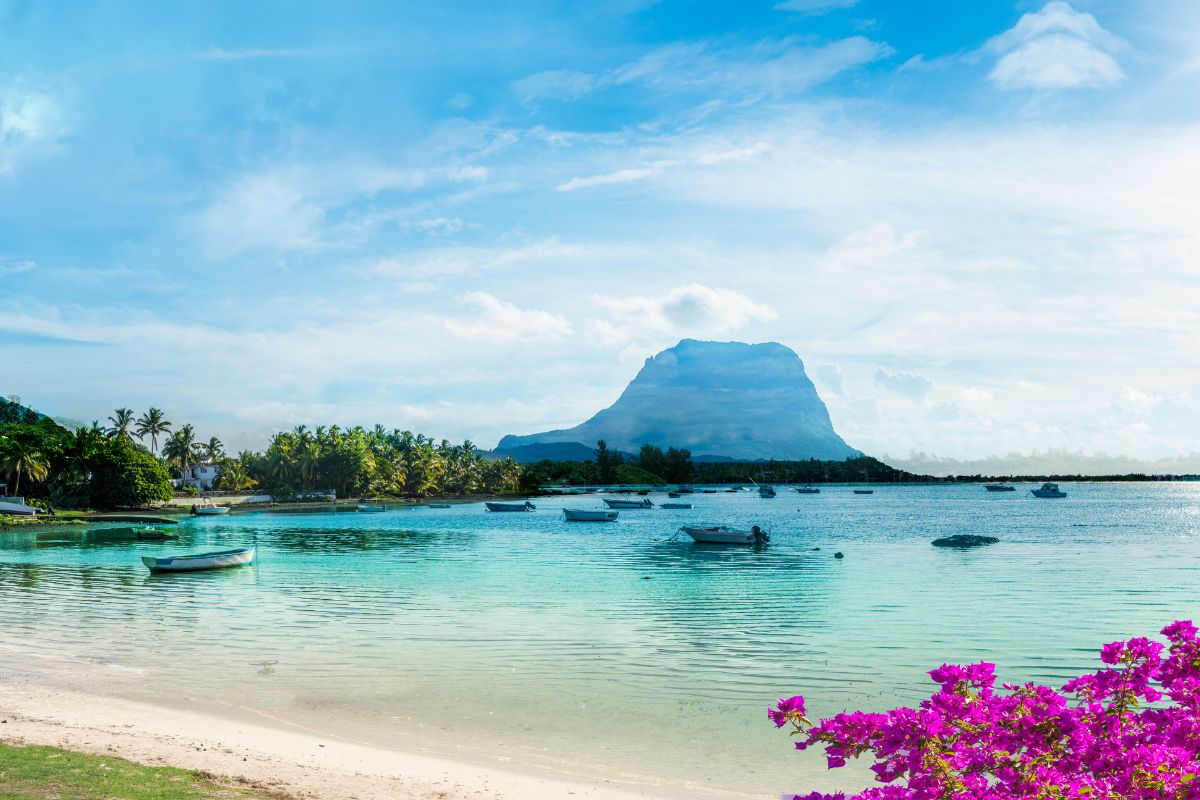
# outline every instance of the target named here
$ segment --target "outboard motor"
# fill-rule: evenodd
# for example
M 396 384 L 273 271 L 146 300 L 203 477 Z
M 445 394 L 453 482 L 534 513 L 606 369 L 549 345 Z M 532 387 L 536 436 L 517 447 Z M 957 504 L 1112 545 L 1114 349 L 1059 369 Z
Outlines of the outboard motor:
M 754 544 L 757 546 L 762 546 L 768 544 L 770 541 L 770 535 L 766 532 L 762 530 L 759 526 L 755 525 L 751 529 L 754 539 Z

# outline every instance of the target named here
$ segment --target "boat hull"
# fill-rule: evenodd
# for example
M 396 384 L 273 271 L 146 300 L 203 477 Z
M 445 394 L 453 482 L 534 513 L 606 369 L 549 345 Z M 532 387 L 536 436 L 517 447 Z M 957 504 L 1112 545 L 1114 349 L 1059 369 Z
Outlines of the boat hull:
M 751 531 L 743 531 L 720 527 L 685 527 L 681 529 L 696 543 L 705 544 L 755 545 L 756 535 Z
M 674 510 L 691 509 L 694 505 L 690 503 L 664 503 L 659 506 L 663 509 Z
M 564 515 L 567 521 L 590 522 L 608 522 L 615 521 L 618 517 L 618 512 L 609 510 L 589 510 L 563 509 Z
M 535 507 L 529 503 L 520 504 L 493 502 L 486 502 L 485 505 L 488 511 L 495 512 L 526 512 L 535 510 Z
M 1030 491 L 1034 496 L 1040 498 L 1066 498 L 1066 493 L 1059 490 L 1048 490 L 1036 489 Z
M 382 512 L 387 510 L 385 506 L 379 505 L 365 505 L 361 504 L 357 506 L 358 512 Z
M 253 563 L 256 548 L 243 548 L 235 550 L 185 556 L 151 557 L 142 557 L 143 564 L 153 573 L 168 573 L 201 571 L 237 567 Z
M 609 508 L 618 509 L 640 509 L 653 507 L 653 503 L 648 500 L 639 501 L 625 500 L 618 500 L 605 498 L 604 502 Z
M 228 514 L 231 510 L 227 507 L 214 506 L 210 507 L 197 506 L 193 509 L 192 513 L 198 516 L 214 516 Z
M 1005 485 L 985 485 L 985 489 L 989 492 L 1015 492 L 1017 487 Z

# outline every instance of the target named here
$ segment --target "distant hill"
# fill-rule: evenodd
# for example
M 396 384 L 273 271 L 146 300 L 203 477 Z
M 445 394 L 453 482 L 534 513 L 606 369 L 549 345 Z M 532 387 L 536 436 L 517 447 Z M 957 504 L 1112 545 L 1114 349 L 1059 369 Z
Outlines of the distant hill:
M 511 457 L 519 464 L 527 464 L 545 460 L 556 461 L 587 461 L 595 459 L 595 445 L 589 446 L 575 442 L 551 442 L 522 445 L 503 450 L 497 449 L 491 453 L 497 457 Z
M 31 423 L 46 419 L 50 419 L 60 426 L 69 430 L 85 427 L 83 423 L 63 417 L 50 417 L 22 404 L 19 397 L 12 395 L 6 398 L 0 398 L 0 423 Z
M 834 431 L 828 412 L 795 352 L 779 343 L 707 342 L 687 339 L 649 359 L 614 404 L 574 428 L 527 435 L 503 436 L 496 449 L 498 455 L 532 452 L 534 446 L 559 445 L 563 452 L 591 453 L 596 441 L 604 439 L 610 449 L 637 453 L 642 444 L 689 449 L 698 460 L 821 459 L 838 460 L 861 455 Z

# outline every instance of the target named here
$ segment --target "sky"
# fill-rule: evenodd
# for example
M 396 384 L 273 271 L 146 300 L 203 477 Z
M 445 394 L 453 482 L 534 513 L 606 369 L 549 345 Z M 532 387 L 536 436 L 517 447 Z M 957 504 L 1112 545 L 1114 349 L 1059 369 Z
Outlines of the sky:
M 103 422 L 116 406 L 156 407 L 235 448 L 264 446 L 270 432 L 300 424 L 385 424 L 491 447 L 501 435 L 572 426 L 613 401 L 648 356 L 685 338 L 782 342 L 800 354 L 844 439 L 870 454 L 961 459 L 1063 450 L 1159 459 L 1200 452 L 1200 7 L 1195 1 L 805 0 L 574 3 L 0 2 L 0 389 L 47 413 Z

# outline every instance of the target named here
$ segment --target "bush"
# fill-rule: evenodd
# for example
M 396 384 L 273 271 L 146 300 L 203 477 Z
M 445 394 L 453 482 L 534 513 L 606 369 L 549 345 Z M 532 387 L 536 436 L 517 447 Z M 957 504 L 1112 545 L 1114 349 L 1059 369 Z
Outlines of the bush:
M 168 501 L 173 497 L 168 474 L 158 459 L 144 451 L 136 449 L 123 440 L 112 440 L 107 447 L 100 449 L 94 457 L 91 466 L 90 492 L 92 506 L 97 508 L 138 507 Z
M 617 483 L 630 484 L 660 484 L 664 483 L 662 478 L 639 467 L 629 464 L 622 464 L 616 467 L 615 474 Z
M 1099 655 L 1105 668 L 1070 681 L 1060 690 L 1033 684 L 1005 684 L 1003 693 L 995 691 L 994 664 L 944 665 L 928 673 L 942 689 L 917 708 L 901 708 L 882 713 L 842 713 L 813 725 L 806 717 L 803 696 L 781 700 L 768 714 L 777 727 L 792 726 L 798 750 L 822 745 L 830 768 L 843 767 L 851 757 L 870 756 L 877 781 L 886 785 L 852 795 L 857 800 L 947 800 L 961 797 L 982 800 L 1055 799 L 1190 800 L 1200 795 L 1200 642 L 1191 621 L 1178 621 L 1162 629 L 1168 646 L 1142 637 L 1106 644 Z M 845 800 L 846 795 L 810 793 L 795 800 Z

